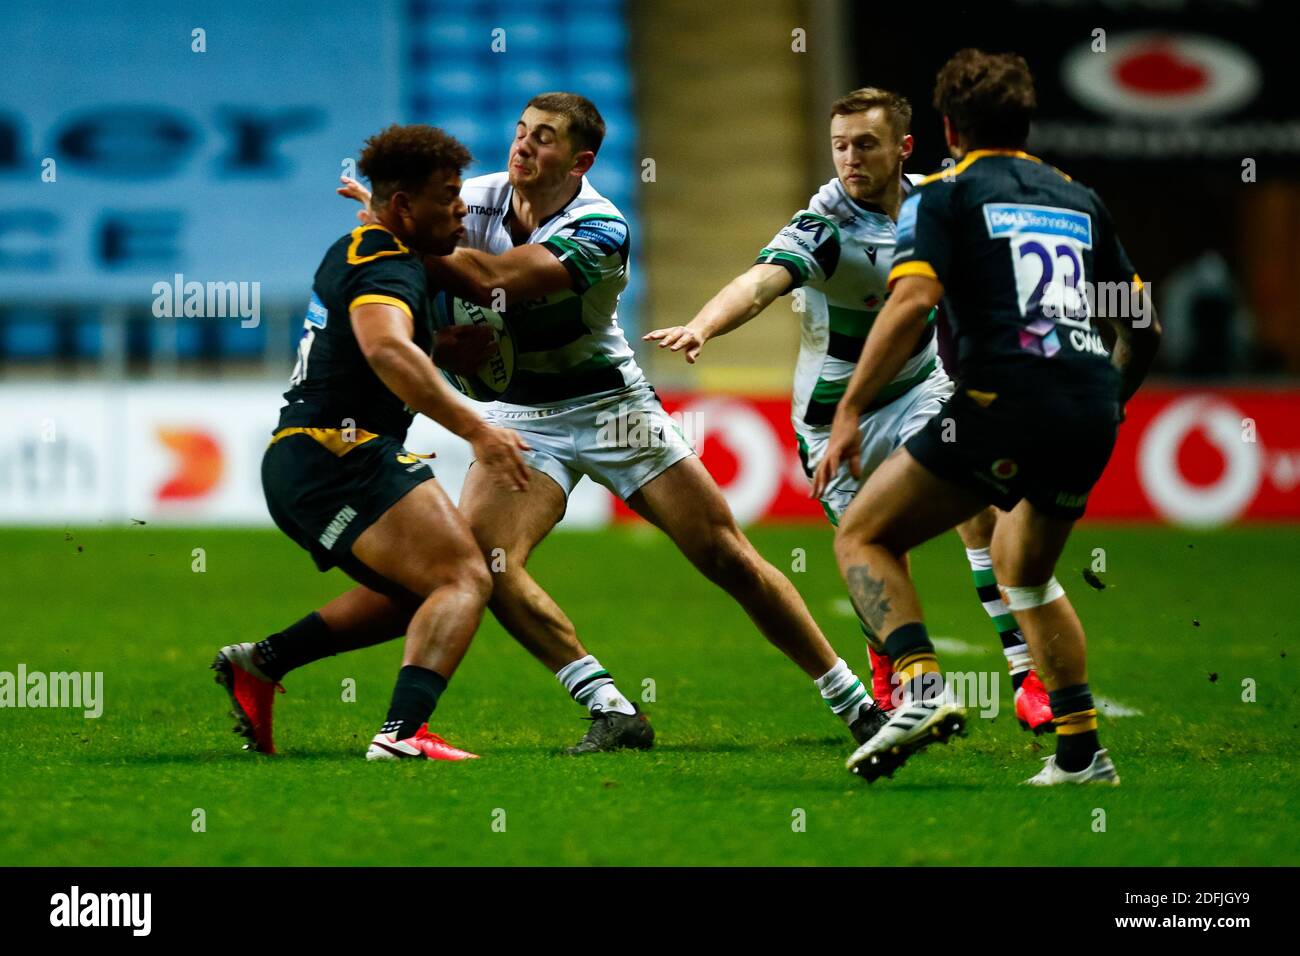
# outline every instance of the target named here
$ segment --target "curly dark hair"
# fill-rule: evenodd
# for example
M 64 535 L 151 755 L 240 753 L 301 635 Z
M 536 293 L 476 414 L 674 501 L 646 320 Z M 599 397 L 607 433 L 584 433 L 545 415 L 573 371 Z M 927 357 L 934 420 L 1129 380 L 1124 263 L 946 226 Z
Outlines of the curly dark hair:
M 949 118 L 956 131 L 964 136 L 973 148 L 1023 148 L 1028 138 L 1030 122 L 1037 105 L 1033 79 L 1025 59 L 1014 53 L 992 54 L 968 47 L 954 54 L 937 74 L 934 95 L 934 108 Z
M 459 173 L 473 162 L 470 151 L 455 138 L 441 129 L 423 124 L 400 125 L 394 124 L 367 139 L 358 162 L 359 171 L 371 182 L 373 206 L 383 206 L 396 191 L 419 192 L 433 173 L 439 171 Z

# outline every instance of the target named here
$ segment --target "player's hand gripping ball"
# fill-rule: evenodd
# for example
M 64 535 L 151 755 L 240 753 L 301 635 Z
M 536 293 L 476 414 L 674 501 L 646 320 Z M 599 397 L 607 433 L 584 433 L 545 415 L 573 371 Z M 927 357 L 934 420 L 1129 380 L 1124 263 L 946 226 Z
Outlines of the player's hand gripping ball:
M 501 314 L 443 292 L 435 298 L 435 321 L 439 329 L 450 329 L 458 327 L 475 327 L 487 330 L 487 339 L 457 335 L 442 335 L 435 349 L 435 360 L 444 376 L 458 391 L 477 401 L 491 401 L 499 398 L 508 390 L 514 371 L 515 350 L 512 336 Z M 474 360 L 479 355 L 483 356 L 481 363 L 474 367 Z

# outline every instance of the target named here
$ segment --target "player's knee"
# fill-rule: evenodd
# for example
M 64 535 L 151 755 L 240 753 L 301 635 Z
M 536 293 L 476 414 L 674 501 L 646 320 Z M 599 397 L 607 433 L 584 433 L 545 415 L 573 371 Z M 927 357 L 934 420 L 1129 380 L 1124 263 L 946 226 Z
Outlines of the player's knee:
M 996 511 L 990 506 L 960 525 L 957 530 L 966 548 L 986 548 L 990 545 L 996 525 Z
M 1032 610 L 1053 602 L 1065 596 L 1064 590 L 1055 577 L 1051 576 L 1045 583 L 1031 586 L 1015 585 L 1003 585 L 1001 589 L 1006 601 L 1008 609 L 1014 612 Z
M 843 574 L 848 568 L 861 563 L 861 552 L 863 542 L 859 539 L 845 536 L 842 532 L 835 535 L 833 549 L 837 564 Z
M 860 563 L 863 547 L 882 547 L 901 561 L 906 552 L 906 547 L 889 539 L 879 524 L 867 518 L 861 518 L 855 521 L 841 522 L 835 537 L 833 547 L 838 564 L 841 568 Z
M 1022 553 L 1017 553 L 1011 548 L 1000 548 L 995 545 L 991 550 L 991 556 L 995 578 L 999 583 L 1012 582 L 1018 585 L 1028 581 L 1037 582 L 1046 581 L 1053 576 L 1054 565 L 1036 561 Z
M 466 560 L 458 576 L 458 585 L 477 601 L 486 605 L 492 595 L 494 584 L 493 576 L 487 564 L 482 561 Z

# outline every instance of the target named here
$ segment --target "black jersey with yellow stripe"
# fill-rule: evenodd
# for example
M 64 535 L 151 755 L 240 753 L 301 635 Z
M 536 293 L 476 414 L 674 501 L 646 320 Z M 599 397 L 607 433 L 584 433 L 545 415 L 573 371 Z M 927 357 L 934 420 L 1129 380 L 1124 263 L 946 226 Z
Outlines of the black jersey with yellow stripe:
M 424 352 L 431 353 L 433 337 L 432 309 L 421 257 L 379 224 L 361 226 L 332 244 L 316 272 L 295 366 L 277 430 L 290 427 L 362 430 L 403 440 L 413 417 L 411 410 L 383 384 L 363 355 L 354 334 L 349 312 L 366 303 L 384 303 L 402 310 L 412 319 L 414 343 Z
M 890 288 L 903 276 L 918 275 L 937 279 L 943 286 L 946 311 L 958 344 L 958 378 L 968 387 L 994 394 L 1001 392 L 1033 395 L 1043 388 L 1116 397 L 1120 381 L 1099 331 L 1099 317 L 1104 310 L 1133 305 L 1130 295 L 1142 286 L 1117 236 L 1109 212 L 1095 192 L 1026 152 L 1007 150 L 978 150 L 967 154 L 954 168 L 926 178 L 900 208 L 897 245 L 889 278 Z

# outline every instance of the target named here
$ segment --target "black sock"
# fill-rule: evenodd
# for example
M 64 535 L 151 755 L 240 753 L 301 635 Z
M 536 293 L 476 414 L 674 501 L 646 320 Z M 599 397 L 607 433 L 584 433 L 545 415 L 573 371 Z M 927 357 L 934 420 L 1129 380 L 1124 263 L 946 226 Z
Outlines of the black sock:
M 318 612 L 313 612 L 296 623 L 256 644 L 261 670 L 272 680 L 278 682 L 291 670 L 316 660 L 336 654 L 337 650 L 328 628 Z
M 1048 692 L 1057 735 L 1056 765 L 1066 772 L 1075 772 L 1085 769 L 1091 762 L 1094 754 L 1100 749 L 1097 731 L 1096 709 L 1088 684 L 1084 683 Z
M 432 670 L 415 665 L 405 665 L 399 671 L 386 721 L 381 729 L 382 733 L 396 733 L 396 739 L 402 740 L 414 735 L 421 725 L 426 724 L 448 683 L 446 678 Z

